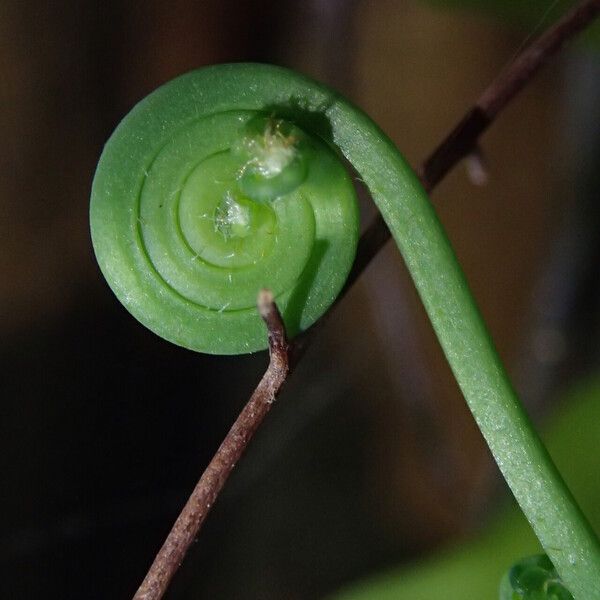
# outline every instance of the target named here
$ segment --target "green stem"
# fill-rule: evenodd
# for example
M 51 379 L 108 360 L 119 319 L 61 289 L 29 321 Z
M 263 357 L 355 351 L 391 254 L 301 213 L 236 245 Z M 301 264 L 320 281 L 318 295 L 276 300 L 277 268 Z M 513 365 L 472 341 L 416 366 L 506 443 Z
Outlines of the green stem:
M 416 178 L 392 145 L 367 118 L 348 105 L 340 103 L 330 110 L 336 133 L 336 142 L 366 183 L 403 256 L 448 361 L 472 413 L 502 473 L 545 550 L 576 600 L 600 600 L 600 544 L 534 429 L 513 389 L 484 324 L 452 248 L 431 204 Z
M 366 183 L 402 254 L 448 361 L 472 413 L 502 473 L 545 550 L 576 600 L 600 600 L 600 544 L 535 431 L 512 387 L 472 296 L 452 248 L 432 206 L 417 180 L 393 146 L 377 131 L 372 123 L 347 105 L 339 105 L 330 111 L 337 130 L 336 142 Z

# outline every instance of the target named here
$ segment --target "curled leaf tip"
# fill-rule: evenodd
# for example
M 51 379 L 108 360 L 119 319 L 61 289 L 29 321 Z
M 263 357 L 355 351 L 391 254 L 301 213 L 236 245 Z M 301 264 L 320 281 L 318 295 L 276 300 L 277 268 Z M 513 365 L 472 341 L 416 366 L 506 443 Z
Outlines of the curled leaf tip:
M 238 177 L 238 183 L 241 190 L 256 201 L 271 201 L 291 192 L 304 182 L 308 173 L 308 146 L 306 136 L 301 130 L 289 121 L 270 117 L 257 117 L 246 125 L 244 133 L 232 148 L 232 152 L 243 161 Z
M 164 338 L 191 349 L 216 354 L 239 354 L 267 348 L 268 343 L 256 304 L 258 289 L 269 288 L 276 298 L 289 336 L 294 336 L 314 323 L 331 305 L 342 288 L 353 261 L 358 239 L 358 212 L 355 189 L 336 149 L 305 118 L 306 106 L 326 121 L 323 98 L 333 97 L 333 92 L 290 71 L 262 65 L 239 64 L 214 66 L 189 73 L 164 85 L 138 104 L 123 120 L 105 146 L 94 179 L 90 212 L 93 247 L 103 273 L 119 300 L 144 324 Z M 306 98 L 302 109 L 288 100 L 300 91 Z M 273 112 L 275 104 L 286 114 L 284 119 Z M 287 101 L 281 101 L 284 90 L 292 90 Z

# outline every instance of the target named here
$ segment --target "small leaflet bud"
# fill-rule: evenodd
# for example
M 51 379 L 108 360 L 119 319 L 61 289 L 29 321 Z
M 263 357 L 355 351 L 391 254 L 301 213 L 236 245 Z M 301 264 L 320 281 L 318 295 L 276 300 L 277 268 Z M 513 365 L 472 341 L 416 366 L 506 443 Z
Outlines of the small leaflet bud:
M 238 184 L 243 193 L 252 199 L 260 202 L 271 201 L 294 190 L 305 180 L 308 172 L 308 163 L 307 156 L 309 151 L 306 137 L 300 129 L 285 120 L 261 117 L 252 120 L 246 125 L 244 134 L 232 148 L 232 152 L 243 160 L 243 165 L 238 176 Z
M 562 583 L 552 563 L 545 553 L 524 558 L 513 565 L 502 581 L 500 588 L 500 600 L 573 600 L 572 596 Z

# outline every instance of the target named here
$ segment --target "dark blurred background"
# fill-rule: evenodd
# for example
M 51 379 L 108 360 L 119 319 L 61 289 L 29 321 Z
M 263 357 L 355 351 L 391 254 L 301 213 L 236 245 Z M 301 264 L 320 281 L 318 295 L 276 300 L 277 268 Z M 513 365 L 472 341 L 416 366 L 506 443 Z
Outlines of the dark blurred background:
M 344 92 L 379 122 L 415 166 L 423 160 L 501 68 L 511 61 L 536 24 L 546 26 L 543 2 L 534 21 L 521 25 L 468 10 L 450 10 L 411 0 L 170 1 L 2 0 L 0 7 L 0 499 L 0 598 L 113 599 L 131 597 L 191 489 L 266 366 L 267 354 L 229 358 L 198 355 L 166 343 L 139 325 L 112 296 L 95 263 L 89 237 L 88 203 L 91 180 L 104 141 L 132 105 L 171 77 L 207 64 L 231 61 L 266 61 L 293 67 Z M 338 308 L 292 378 L 219 501 L 168 594 L 168 599 L 314 599 L 382 567 L 424 556 L 441 545 L 481 529 L 506 492 L 437 347 L 396 250 L 389 244 Z M 487 186 L 475 187 L 462 164 L 436 190 L 434 198 L 501 353 L 535 419 L 543 419 L 561 389 L 598 366 L 599 284 L 600 63 L 588 46 L 575 46 L 556 60 L 510 106 L 482 141 L 490 171 Z M 363 198 L 365 215 L 374 212 Z

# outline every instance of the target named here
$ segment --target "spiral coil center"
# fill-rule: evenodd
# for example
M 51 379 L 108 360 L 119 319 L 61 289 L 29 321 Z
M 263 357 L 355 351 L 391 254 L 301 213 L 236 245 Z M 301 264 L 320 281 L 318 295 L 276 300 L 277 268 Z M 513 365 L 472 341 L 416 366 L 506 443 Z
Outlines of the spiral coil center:
M 106 146 L 94 182 L 92 217 L 94 244 L 99 263 L 117 296 L 139 320 L 162 336 L 196 350 L 220 353 L 249 352 L 266 346 L 265 330 L 256 310 L 256 295 L 261 288 L 271 289 L 282 312 L 290 336 L 311 325 L 331 303 L 343 285 L 354 256 L 358 235 L 358 217 L 355 193 L 349 177 L 334 150 L 319 138 L 300 129 L 293 122 L 275 117 L 267 111 L 212 107 L 205 103 L 204 89 L 194 77 L 204 78 L 200 72 L 182 85 L 192 85 L 184 95 L 175 81 L 142 102 L 126 117 Z

